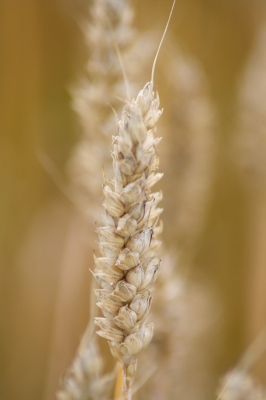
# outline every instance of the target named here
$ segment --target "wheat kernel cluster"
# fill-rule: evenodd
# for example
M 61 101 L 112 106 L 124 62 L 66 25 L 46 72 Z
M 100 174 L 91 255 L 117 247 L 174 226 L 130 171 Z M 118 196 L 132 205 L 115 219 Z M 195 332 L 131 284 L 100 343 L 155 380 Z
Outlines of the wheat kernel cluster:
M 105 215 L 105 226 L 97 229 L 102 257 L 95 257 L 96 268 L 93 274 L 102 288 L 96 290 L 97 304 L 105 317 L 95 319 L 95 323 L 100 329 L 97 333 L 108 340 L 112 354 L 123 366 L 125 377 L 130 381 L 135 374 L 137 361 L 134 357 L 137 353 L 148 345 L 153 335 L 153 323 L 146 323 L 152 300 L 150 289 L 156 277 L 160 261 L 155 255 L 160 243 L 157 236 L 163 228 L 158 222 L 162 209 L 157 207 L 158 202 L 163 198 L 161 193 L 151 193 L 151 187 L 161 179 L 162 174 L 157 172 L 159 162 L 157 152 L 157 146 L 161 139 L 154 136 L 156 124 L 163 111 L 159 109 L 159 98 L 153 93 L 153 84 L 149 81 L 139 93 L 136 99 L 124 106 L 121 119 L 118 123 L 118 136 L 113 137 L 113 158 L 114 180 L 105 179 L 103 188 Z

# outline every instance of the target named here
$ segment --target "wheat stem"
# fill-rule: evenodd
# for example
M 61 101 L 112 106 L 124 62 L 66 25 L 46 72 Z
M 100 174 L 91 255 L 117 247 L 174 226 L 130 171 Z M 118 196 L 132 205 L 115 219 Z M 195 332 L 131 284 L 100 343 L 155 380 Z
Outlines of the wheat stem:
M 123 373 L 123 400 L 131 400 L 132 398 L 132 389 L 131 387 L 132 379 L 128 380 L 126 370 L 124 367 L 122 371 Z
M 123 372 L 121 364 L 118 361 L 117 366 L 117 374 L 115 390 L 114 396 L 114 400 L 120 400 L 122 396 L 123 380 Z

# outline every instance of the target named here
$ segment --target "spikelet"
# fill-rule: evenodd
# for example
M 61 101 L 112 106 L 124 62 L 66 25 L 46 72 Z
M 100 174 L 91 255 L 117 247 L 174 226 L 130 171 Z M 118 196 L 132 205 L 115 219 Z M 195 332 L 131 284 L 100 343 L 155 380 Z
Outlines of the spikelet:
M 159 107 L 159 97 L 154 95 L 152 82 L 148 82 L 131 103 L 126 104 L 123 110 L 121 119 L 118 123 L 118 135 L 113 138 L 113 156 L 114 179 L 110 180 L 105 179 L 103 190 L 103 205 L 105 209 L 105 226 L 97 229 L 102 256 L 95 258 L 96 269 L 93 273 L 101 288 L 95 291 L 98 300 L 97 304 L 102 310 L 104 317 L 95 319 L 95 323 L 100 329 L 97 333 L 108 340 L 112 355 L 122 364 L 124 373 L 124 392 L 130 391 L 132 380 L 135 374 L 137 363 L 135 356 L 150 343 L 153 333 L 153 324 L 146 322 L 149 313 L 152 297 L 149 290 L 156 278 L 160 260 L 155 256 L 160 243 L 157 238 L 159 231 L 157 227 L 158 218 L 162 210 L 156 208 L 158 201 L 162 198 L 160 193 L 151 194 L 151 187 L 163 176 L 157 170 L 158 164 L 157 146 L 160 140 L 154 137 L 155 126 L 162 113 Z

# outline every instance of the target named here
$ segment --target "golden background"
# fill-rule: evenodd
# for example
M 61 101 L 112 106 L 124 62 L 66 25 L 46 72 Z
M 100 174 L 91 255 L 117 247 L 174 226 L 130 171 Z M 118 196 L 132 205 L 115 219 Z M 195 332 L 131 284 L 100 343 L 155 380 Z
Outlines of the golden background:
M 89 2 L 82 0 L 2 0 L 0 4 L 0 119 L 1 123 L 0 144 L 1 173 L 0 177 L 1 193 L 0 204 L 1 226 L 1 373 L 0 398 L 4 400 L 52 400 L 58 380 L 70 362 L 86 324 L 89 305 L 89 266 L 74 288 L 69 284 L 64 313 L 73 315 L 70 322 L 63 321 L 62 335 L 59 348 L 54 349 L 52 344 L 57 313 L 56 305 L 60 286 L 60 266 L 65 246 L 71 246 L 71 239 L 65 244 L 65 236 L 70 226 L 73 207 L 53 182 L 38 160 L 38 151 L 44 150 L 62 171 L 81 130 L 71 106 L 69 91 L 83 67 L 86 57 L 82 35 L 76 21 L 87 9 Z M 217 111 L 217 130 L 218 150 L 210 203 L 204 228 L 198 240 L 192 275 L 194 279 L 206 284 L 215 295 L 219 304 L 218 321 L 212 334 L 217 341 L 212 363 L 217 378 L 234 365 L 250 342 L 264 325 L 266 309 L 266 234 L 265 191 L 250 187 L 237 167 L 232 149 L 238 81 L 250 51 L 258 28 L 266 19 L 265 2 L 250 0 L 178 0 L 168 33 L 174 41 L 200 62 L 209 82 L 211 96 Z M 163 31 L 171 5 L 170 0 L 138 0 L 136 4 L 135 26 L 144 31 L 153 27 Z M 81 236 L 79 247 L 72 251 L 69 264 L 91 259 L 83 242 L 84 235 L 96 239 L 83 223 L 81 234 L 74 220 L 73 237 Z M 167 246 L 175 246 L 174 228 L 167 232 L 174 209 L 168 209 L 164 217 L 164 238 Z M 157 85 L 161 94 L 161 105 L 166 109 L 169 99 L 162 80 L 158 78 Z M 266 382 L 266 365 L 263 359 L 258 363 L 257 376 Z M 168 188 L 166 178 L 164 197 L 170 196 L 175 187 Z M 80 296 L 76 302 L 72 302 L 72 296 Z M 214 380 L 212 390 L 218 382 Z

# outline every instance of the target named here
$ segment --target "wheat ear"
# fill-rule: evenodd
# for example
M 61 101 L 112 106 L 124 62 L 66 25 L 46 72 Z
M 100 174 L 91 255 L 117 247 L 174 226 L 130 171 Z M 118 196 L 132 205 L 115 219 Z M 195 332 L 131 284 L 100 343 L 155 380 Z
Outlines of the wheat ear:
M 149 289 L 155 280 L 160 261 L 155 255 L 160 242 L 155 238 L 161 227 L 156 227 L 158 217 L 162 210 L 156 207 L 162 196 L 160 193 L 151 194 L 150 189 L 161 178 L 163 174 L 153 172 L 158 168 L 157 146 L 161 139 L 154 137 L 155 125 L 163 112 L 159 108 L 159 98 L 154 96 L 153 83 L 148 82 L 133 101 L 125 105 L 121 119 L 118 123 L 118 136 L 113 138 L 113 157 L 114 179 L 110 180 L 105 179 L 103 190 L 104 199 L 103 204 L 106 211 L 105 226 L 97 229 L 102 257 L 95 257 L 96 270 L 93 274 L 102 288 L 94 290 L 98 300 L 97 304 L 102 310 L 104 317 L 95 319 L 95 324 L 101 328 L 97 333 L 108 340 L 112 355 L 123 365 L 123 390 L 126 399 L 130 399 L 132 381 L 136 371 L 137 361 L 135 357 L 138 352 L 147 346 L 153 336 L 153 324 L 146 323 L 152 299 Z

